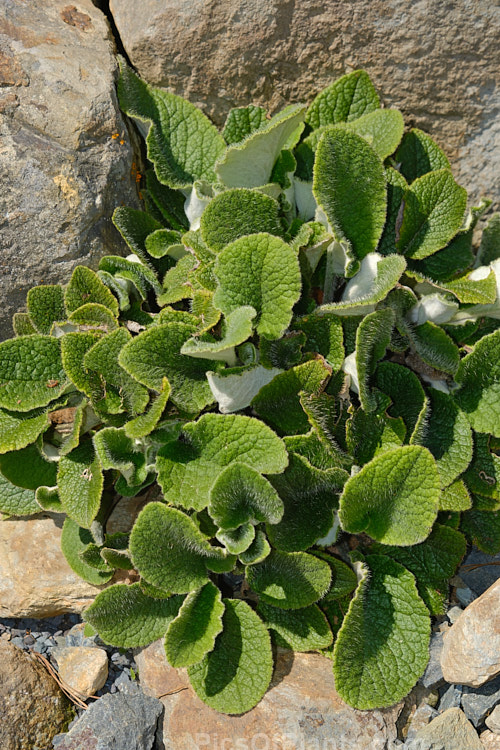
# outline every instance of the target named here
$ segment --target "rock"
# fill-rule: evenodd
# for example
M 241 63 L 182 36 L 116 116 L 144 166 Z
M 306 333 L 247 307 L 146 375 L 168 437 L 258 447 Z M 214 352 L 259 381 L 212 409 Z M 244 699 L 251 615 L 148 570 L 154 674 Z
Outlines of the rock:
M 409 740 L 413 739 L 421 729 L 428 725 L 431 720 L 438 716 L 438 712 L 428 704 L 423 704 L 417 708 L 412 718 L 408 729 L 407 738 Z
M 468 719 L 472 721 L 475 726 L 479 726 L 483 721 L 490 710 L 500 702 L 500 676 L 495 679 L 478 688 L 465 687 L 462 699 L 462 707 Z
M 241 716 L 229 716 L 217 713 L 202 703 L 191 688 L 185 671 L 172 669 L 166 661 L 161 640 L 135 653 L 141 684 L 147 694 L 162 698 L 165 709 L 163 721 L 163 744 L 157 745 L 160 750 L 190 750 L 194 747 L 216 748 L 222 745 L 228 750 L 238 747 L 258 748 L 265 747 L 301 747 L 305 748 L 326 747 L 338 750 L 353 750 L 357 749 L 384 750 L 397 738 L 395 722 L 401 707 L 397 706 L 387 710 L 358 711 L 345 704 L 335 691 L 331 662 L 317 654 L 294 653 L 278 648 L 274 675 L 270 689 L 255 708 Z
M 475 687 L 483 684 L 500 672 L 500 578 L 466 609 L 445 635 L 441 661 L 444 679 L 451 683 L 458 683 Z
M 73 626 L 65 635 L 64 642 L 65 640 L 65 646 L 72 647 L 84 646 L 89 648 L 96 647 L 96 635 L 89 637 L 85 637 L 84 632 L 86 625 L 83 621 Z
M 130 683 L 119 692 L 105 695 L 89 707 L 66 735 L 54 737 L 54 747 L 61 750 L 152 750 L 159 717 L 163 709 L 160 701 L 143 693 L 137 685 Z
M 500 576 L 500 553 L 494 556 L 488 555 L 474 547 L 464 561 L 459 570 L 459 574 L 462 579 L 473 592 L 478 596 L 484 593 Z M 468 569 L 469 565 L 473 569 Z
M 457 599 L 461 605 L 465 608 L 469 606 L 478 596 L 467 586 L 455 588 L 455 594 Z
M 0 21 L 0 212 L 2 218 L 0 278 L 0 338 L 11 336 L 10 316 L 25 303 L 26 292 L 33 284 L 67 282 L 73 267 L 78 263 L 95 266 L 102 255 L 125 247 L 109 220 L 114 208 L 121 204 L 137 205 L 136 181 L 130 171 L 133 158 L 127 127 L 119 111 L 115 91 L 116 63 L 113 54 L 113 42 L 105 15 L 89 0 L 79 0 L 78 7 L 60 0 L 46 0 L 42 3 L 26 3 L 19 0 L 3 0 Z
M 419 680 L 419 683 L 428 689 L 432 689 L 443 682 L 443 674 L 440 661 L 440 658 L 443 647 L 443 642 L 444 634 L 441 632 L 437 632 L 431 634 L 430 649 L 430 655 L 428 664 L 424 673 Z
M 457 606 L 453 606 L 447 611 L 446 615 L 450 622 L 453 624 L 458 618 L 462 614 L 463 610 L 461 607 Z
M 68 612 L 80 612 L 89 605 L 103 587 L 96 587 L 87 583 L 71 570 L 60 549 L 61 530 L 64 517 L 58 514 L 42 515 L 19 519 L 11 518 L 3 519 L 0 523 L 0 617 L 48 617 Z
M 496 113 L 498 94 L 494 86 L 500 62 L 498 40 L 500 21 L 499 8 L 486 0 L 479 0 L 472 14 L 467 4 L 369 0 L 339 3 L 332 0 L 232 0 L 145 0 L 139 5 L 133 0 L 110 0 L 110 8 L 123 44 L 132 62 L 145 79 L 201 104 L 209 116 L 221 125 L 229 108 L 255 102 L 274 111 L 291 102 L 305 101 L 337 77 L 356 68 L 366 68 L 388 106 L 401 108 L 407 122 L 431 133 L 453 161 L 458 158 L 458 173 L 475 198 L 484 193 L 496 198 L 500 191 L 500 125 Z
M 493 732 L 500 735 L 500 704 L 498 704 L 493 710 L 491 714 L 486 717 L 485 723 L 488 728 Z
M 24 653 L 7 642 L 0 640 L 0 747 L 4 750 L 32 750 L 36 747 L 41 749 L 49 748 L 51 740 L 54 734 L 65 730 L 74 713 L 71 704 L 45 669 L 36 661 L 34 657 Z
M 500 750 L 500 735 L 487 730 L 480 734 L 480 739 L 484 750 Z
M 57 662 L 59 675 L 64 682 L 84 699 L 94 694 L 104 686 L 108 675 L 108 660 L 106 650 L 94 647 L 68 647 L 54 650 L 53 655 Z
M 429 724 L 418 732 L 413 739 L 404 745 L 410 750 L 483 750 L 478 735 L 461 710 L 457 708 L 451 708 L 432 720 Z
M 440 713 L 450 708 L 460 707 L 463 690 L 462 685 L 451 685 L 445 686 L 439 705 Z

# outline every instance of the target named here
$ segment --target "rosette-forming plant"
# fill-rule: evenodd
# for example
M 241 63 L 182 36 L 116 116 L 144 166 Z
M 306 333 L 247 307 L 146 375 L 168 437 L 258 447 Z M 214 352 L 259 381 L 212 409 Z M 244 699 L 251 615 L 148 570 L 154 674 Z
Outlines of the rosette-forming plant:
M 134 570 L 136 583 L 104 587 L 83 616 L 104 642 L 126 648 L 143 646 L 163 637 L 168 663 L 186 668 L 197 696 L 217 711 L 238 715 L 254 707 L 267 691 L 273 670 L 273 644 L 299 651 L 318 651 L 331 658 L 338 692 L 350 705 L 364 709 L 391 705 L 407 694 L 426 667 L 432 615 L 444 612 L 450 580 L 470 540 L 489 553 L 500 550 L 500 218 L 494 215 L 473 247 L 473 230 L 488 204 L 466 209 L 466 191 L 455 182 L 445 152 L 418 128 L 405 132 L 401 112 L 383 108 L 366 72 L 355 70 L 318 94 L 309 107 L 294 105 L 271 117 L 255 105 L 231 110 L 221 133 L 192 103 L 148 84 L 123 65 L 118 93 L 123 110 L 138 122 L 151 164 L 143 190 L 145 211 L 117 207 L 113 221 L 132 251 L 128 257 L 104 256 L 97 272 L 77 266 L 66 287 L 45 284 L 29 290 L 26 311 L 14 316 L 15 337 L 0 344 L 0 509 L 18 517 L 42 510 L 66 513 L 61 546 L 71 567 L 91 584 L 108 584 L 117 569 Z M 129 533 L 108 533 L 105 524 L 117 500 L 138 495 L 145 503 Z

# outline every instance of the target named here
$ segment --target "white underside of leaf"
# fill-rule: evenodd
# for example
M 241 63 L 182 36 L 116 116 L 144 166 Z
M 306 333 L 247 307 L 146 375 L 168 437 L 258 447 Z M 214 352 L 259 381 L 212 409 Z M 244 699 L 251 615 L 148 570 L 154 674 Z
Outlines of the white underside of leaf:
M 301 180 L 295 176 L 294 180 L 295 194 L 295 200 L 297 207 L 299 217 L 305 221 L 308 221 L 315 216 L 317 206 L 312 189 L 312 181 L 308 182 Z
M 184 211 L 189 221 L 191 231 L 197 231 L 200 227 L 200 219 L 205 209 L 212 199 L 212 197 L 205 194 L 198 183 L 194 183 L 193 187 L 190 191 L 184 205 Z
M 278 368 L 267 369 L 260 365 L 251 370 L 247 370 L 239 374 L 229 375 L 225 377 L 213 372 L 207 372 L 207 378 L 212 392 L 219 405 L 220 412 L 224 414 L 236 412 L 247 407 L 263 386 L 268 384 L 276 376 L 284 371 Z
M 451 320 L 456 313 L 459 307 L 457 303 L 446 298 L 442 295 L 437 293 L 426 295 L 410 310 L 409 316 L 412 322 L 418 325 L 420 325 L 428 321 L 438 324 L 446 323 Z
M 327 534 L 323 537 L 314 543 L 318 546 L 322 546 L 326 547 L 335 543 L 339 534 L 340 524 L 337 512 L 334 515 L 334 520 L 331 528 Z
M 357 394 L 359 394 L 359 382 L 356 363 L 356 350 L 349 355 L 345 358 L 341 369 L 349 376 L 350 380 L 350 388 Z

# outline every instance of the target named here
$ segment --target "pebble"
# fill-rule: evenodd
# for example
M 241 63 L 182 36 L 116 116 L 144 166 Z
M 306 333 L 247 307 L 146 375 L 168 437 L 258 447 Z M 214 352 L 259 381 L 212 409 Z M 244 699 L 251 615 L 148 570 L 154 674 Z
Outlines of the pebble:
M 476 727 L 482 723 L 490 710 L 500 702 L 500 676 L 478 688 L 464 687 L 464 693 L 462 697 L 462 707 L 468 719 L 470 719 Z
M 439 710 L 442 712 L 450 708 L 460 708 L 463 691 L 462 685 L 449 685 L 447 684 L 440 689 L 443 691 L 441 697 L 439 704 Z
M 60 678 L 71 688 L 84 698 L 93 695 L 104 686 L 108 675 L 108 659 L 106 651 L 95 647 L 68 647 L 61 649 L 54 649 L 53 655 L 57 662 Z
M 500 750 L 500 735 L 492 732 L 488 730 L 486 730 L 480 734 L 480 739 L 484 750 Z
M 412 740 L 422 728 L 429 724 L 431 720 L 438 716 L 438 711 L 436 710 L 428 704 L 423 704 L 417 708 L 412 718 L 408 729 L 407 740 Z
M 500 702 L 493 710 L 491 714 L 486 717 L 485 723 L 488 728 L 494 733 L 500 735 Z
M 462 614 L 463 610 L 462 608 L 457 606 L 453 606 L 448 610 L 447 615 L 449 621 L 453 624 L 458 618 Z
M 409 750 L 485 750 L 474 728 L 467 720 L 463 712 L 457 708 L 451 708 L 435 718 L 415 735 L 405 746 Z

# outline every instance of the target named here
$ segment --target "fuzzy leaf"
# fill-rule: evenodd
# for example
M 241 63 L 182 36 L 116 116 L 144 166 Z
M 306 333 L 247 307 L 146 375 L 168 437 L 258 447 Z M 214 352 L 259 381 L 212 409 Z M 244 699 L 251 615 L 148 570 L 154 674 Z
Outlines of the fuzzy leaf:
M 278 368 L 268 369 L 260 365 L 248 368 L 232 368 L 216 372 L 207 372 L 207 378 L 210 388 L 222 414 L 227 414 L 243 410 L 250 405 L 253 399 L 265 385 L 272 381 L 274 377 L 284 371 Z
M 346 424 L 346 440 L 349 451 L 354 457 L 357 464 L 363 465 L 379 454 L 403 445 L 406 433 L 406 427 L 401 417 L 396 419 L 389 417 L 384 414 L 378 415 L 373 412 L 368 413 L 361 409 L 356 410 Z
M 270 554 L 271 548 L 264 533 L 259 529 L 257 529 L 255 538 L 250 546 L 243 552 L 239 554 L 239 559 L 245 566 L 256 564 L 261 562 Z
M 95 600 L 84 612 L 84 618 L 97 632 L 104 643 L 125 649 L 142 647 L 162 637 L 177 614 L 182 601 L 182 596 L 174 596 L 167 599 L 156 599 L 146 595 L 142 592 L 139 582 L 130 585 L 116 584 L 99 593 Z
M 175 619 L 170 623 L 165 638 L 165 650 L 168 661 L 173 668 L 189 667 L 200 662 L 206 654 L 213 650 L 216 638 L 222 630 L 222 617 L 225 609 L 219 590 L 213 583 L 209 582 L 200 589 L 187 595 Z
M 345 357 L 345 353 L 343 343 L 343 331 L 342 324 L 338 316 L 325 314 L 320 317 L 316 316 L 306 316 L 294 320 L 292 324 L 293 328 L 297 330 L 303 331 L 307 338 L 304 347 L 306 351 L 314 352 L 322 355 L 335 372 L 340 370 Z
M 280 338 L 289 324 L 292 316 L 292 307 L 299 299 L 301 287 L 301 277 L 299 263 L 295 251 L 281 239 L 265 233 L 260 233 L 241 238 L 225 247 L 218 257 L 215 267 L 215 271 L 219 284 L 213 300 L 215 306 L 227 315 L 241 306 L 250 305 L 258 312 L 257 333 L 270 338 Z
M 263 522 L 274 524 L 279 522 L 283 514 L 283 504 L 273 486 L 257 471 L 242 463 L 233 462 L 219 474 L 210 492 L 209 513 L 219 528 L 225 530 L 233 530 L 247 523 L 257 524 Z
M 118 328 L 118 322 L 108 308 L 96 303 L 88 303 L 76 309 L 68 318 L 68 322 L 78 326 L 83 326 L 109 332 Z
M 222 337 L 219 341 L 212 340 L 208 341 L 195 337 L 189 339 L 181 346 L 181 354 L 197 358 L 226 361 L 231 366 L 236 363 L 236 355 L 233 348 L 242 343 L 252 336 L 252 322 L 257 314 L 254 308 L 249 306 L 244 306 L 235 309 L 227 315 L 222 331 Z
M 428 649 L 430 637 L 430 620 L 428 612 L 417 591 L 413 575 L 402 566 L 386 556 L 371 555 L 366 558 L 367 566 L 363 566 L 363 576 L 337 637 L 333 655 L 333 665 L 336 687 L 341 697 L 352 706 L 359 709 L 367 709 L 389 706 L 402 699 L 409 691 L 423 672 L 428 660 Z
M 423 361 L 432 368 L 454 375 L 457 370 L 460 361 L 458 348 L 452 340 L 443 329 L 433 323 L 428 321 L 415 327 L 407 325 L 406 330 L 407 335 L 416 352 Z
M 214 482 L 223 469 L 233 462 L 242 462 L 260 473 L 271 474 L 282 472 L 287 464 L 287 454 L 283 443 L 271 429 L 257 419 L 239 415 L 205 414 L 197 422 L 185 423 L 181 437 L 183 441 L 171 442 L 159 450 L 157 459 L 158 481 L 162 489 L 165 501 L 200 510 L 207 506 L 209 501 L 209 492 Z
M 414 128 L 404 135 L 402 142 L 395 156 L 395 161 L 401 164 L 400 170 L 408 182 L 413 182 L 416 178 L 420 177 L 429 172 L 445 168 L 449 170 L 450 164 L 445 154 L 429 135 L 418 129 Z
M 59 513 L 63 512 L 62 506 L 59 497 L 57 486 L 51 487 L 39 486 L 35 492 L 35 496 L 36 502 L 42 510 L 46 511 Z
M 328 590 L 331 580 L 331 571 L 329 565 L 324 561 L 304 552 L 296 552 L 288 553 L 273 550 L 264 561 L 248 568 L 246 574 L 248 583 L 264 602 L 283 609 L 299 609 L 314 603 L 323 597 Z
M 40 512 L 40 507 L 36 501 L 35 492 L 33 489 L 28 489 L 16 486 L 9 481 L 0 473 L 0 512 L 8 515 L 19 516 L 30 515 L 34 513 Z
M 251 545 L 255 538 L 255 526 L 250 523 L 246 523 L 236 529 L 224 531 L 218 531 L 216 537 L 221 544 L 226 548 L 229 553 L 237 555 L 244 553 Z
M 96 303 L 108 308 L 115 317 L 118 317 L 119 311 L 118 303 L 115 297 L 92 270 L 84 266 L 77 266 L 74 270 L 65 292 L 65 303 L 68 313 L 71 313 L 83 305 L 90 303 Z
M 147 237 L 154 232 L 162 228 L 162 224 L 155 219 L 147 212 L 124 206 L 121 206 L 115 209 L 112 219 L 113 223 L 116 227 L 132 252 L 142 259 L 147 259 L 146 244 Z M 99 265 L 100 269 L 113 273 L 110 269 Z
M 101 259 L 99 266 L 99 270 L 110 274 L 117 280 L 123 280 L 128 287 L 132 283 L 139 295 L 143 300 L 147 298 L 148 292 L 152 289 L 157 295 L 161 294 L 162 288 L 154 271 L 147 265 L 137 259 L 123 258 L 119 256 L 108 255 Z
M 61 285 L 44 285 L 31 288 L 28 292 L 27 301 L 28 314 L 37 331 L 43 334 L 50 334 L 51 329 L 54 322 L 66 320 L 66 313 L 64 303 L 64 293 Z
M 383 165 L 376 153 L 360 136 L 342 129 L 333 129 L 326 130 L 317 148 L 314 170 L 313 191 L 318 205 L 324 212 L 333 229 L 338 242 L 346 243 L 357 260 L 361 260 L 369 253 L 375 251 L 385 223 L 387 203 L 386 183 Z
M 266 121 L 266 110 L 261 107 L 253 105 L 235 108 L 231 109 L 227 117 L 222 134 L 227 144 L 230 145 L 238 143 L 255 131 L 259 129 Z
M 459 512 L 467 510 L 471 507 L 471 499 L 463 481 L 459 480 L 456 480 L 442 491 L 439 503 L 439 511 L 448 511 Z
M 437 515 L 441 484 L 435 461 L 427 449 L 417 446 L 405 446 L 379 455 L 348 480 L 340 499 L 339 517 L 342 528 L 350 533 L 366 533 L 374 539 L 383 543 L 405 546 L 419 543 L 428 536 Z
M 226 557 L 222 548 L 211 546 L 192 520 L 182 512 L 159 502 L 149 502 L 140 513 L 131 532 L 129 547 L 133 563 L 141 575 L 149 582 L 161 589 L 179 593 L 189 593 L 208 583 L 208 569 L 211 565 L 220 566 L 219 570 L 230 570 L 234 564 L 234 558 Z
M 151 403 L 149 409 L 145 412 L 126 423 L 124 427 L 125 433 L 129 438 L 137 439 L 148 436 L 154 429 L 160 420 L 169 398 L 170 394 L 170 385 L 167 378 L 163 378 L 163 383 L 161 391 Z
M 374 385 L 393 400 L 388 413 L 395 418 L 402 417 L 406 425 L 408 438 L 413 432 L 425 400 L 425 394 L 418 378 L 412 371 L 407 368 L 392 362 L 381 362 L 378 366 L 373 381 Z
M 331 568 L 332 574 L 332 580 L 331 585 L 321 604 L 322 607 L 324 602 L 343 599 L 350 594 L 356 589 L 358 582 L 356 574 L 350 566 L 332 555 L 322 552 L 314 551 L 315 556 L 327 562 Z
M 60 396 L 68 383 L 62 366 L 59 340 L 48 336 L 36 335 L 20 336 L 0 343 L 0 406 L 8 410 L 26 412 L 46 405 Z
M 104 470 L 118 469 L 130 487 L 141 485 L 146 479 L 148 472 L 145 455 L 141 446 L 128 436 L 123 428 L 107 427 L 98 431 L 93 439 L 99 460 Z
M 199 697 L 208 705 L 217 711 L 229 714 L 241 714 L 253 708 L 265 694 L 271 679 L 273 668 L 273 661 L 270 638 L 267 629 L 258 616 L 246 602 L 229 599 L 224 599 L 225 610 L 222 621 L 223 629 L 216 640 L 214 649 L 198 664 L 189 667 L 188 672 L 191 684 Z
M 408 186 L 406 181 L 402 174 L 391 167 L 387 167 L 385 171 L 387 182 L 387 213 L 386 220 L 381 238 L 376 251 L 382 255 L 387 255 L 397 253 L 396 244 L 399 233 L 398 221 L 403 199 Z
M 487 265 L 500 258 L 500 213 L 494 213 L 484 228 L 482 234 L 480 246 L 478 253 L 478 262 L 482 265 Z
M 215 169 L 218 179 L 228 187 L 232 188 L 236 187 L 253 188 L 266 185 L 270 180 L 273 167 L 281 151 L 286 145 L 288 140 L 301 124 L 304 118 L 305 108 L 300 105 L 292 105 L 287 107 L 250 134 L 242 142 L 231 145 L 219 159 Z
M 476 433 L 474 437 L 474 446 L 473 459 L 471 463 L 463 477 L 467 486 L 468 490 L 482 497 L 500 501 L 500 457 L 490 449 L 491 438 L 486 434 Z
M 72 332 L 65 335 L 61 340 L 61 352 L 64 369 L 69 378 L 76 388 L 93 400 L 98 400 L 102 398 L 104 394 L 104 385 L 103 381 L 98 373 L 84 366 L 84 359 L 87 352 L 99 341 L 102 335 L 99 331 L 87 331 L 85 332 Z
M 305 121 L 313 129 L 341 122 L 347 122 L 355 120 L 368 113 L 378 109 L 380 105 L 378 96 L 368 75 L 365 71 L 357 70 L 342 77 L 335 81 L 316 96 L 306 113 Z
M 47 409 L 40 408 L 27 412 L 10 411 L 5 409 L 0 409 L 0 454 L 21 449 L 36 441 L 38 436 L 42 433 L 49 427 L 50 423 Z
M 88 529 L 81 528 L 75 521 L 66 516 L 63 526 L 61 538 L 61 549 L 69 565 L 73 571 L 87 582 L 95 586 L 99 586 L 108 582 L 113 577 L 113 571 L 100 571 L 90 565 L 83 560 L 81 555 L 90 545 L 94 543 L 94 539 L 91 533 Z
M 14 332 L 16 336 L 31 335 L 37 333 L 37 330 L 31 320 L 27 313 L 20 313 L 18 312 L 14 314 L 12 322 Z
M 404 121 L 401 112 L 395 109 L 378 109 L 367 113 L 356 119 L 341 125 L 337 125 L 364 138 L 377 154 L 382 161 L 384 160 L 395 151 L 401 140 L 404 128 Z
M 463 513 L 460 528 L 471 541 L 474 544 L 481 550 L 489 555 L 497 555 L 500 551 L 500 511 L 491 512 L 472 509 Z
M 297 610 L 285 610 L 268 605 L 262 601 L 258 603 L 257 612 L 263 619 L 267 627 L 273 631 L 273 638 L 278 646 L 300 652 L 306 652 L 326 648 L 332 643 L 333 637 L 327 619 L 316 604 Z
M 494 303 L 497 297 L 496 276 L 493 270 L 486 267 L 480 271 L 487 271 L 481 278 L 476 277 L 478 269 L 455 279 L 440 284 L 441 287 L 453 293 L 459 301 L 465 304 L 490 304 Z
M 467 198 L 466 190 L 457 185 L 449 169 L 439 169 L 416 179 L 405 193 L 403 219 L 397 246 L 400 252 L 413 259 L 422 259 L 445 247 L 458 232 L 463 221 Z
M 52 461 L 47 461 L 37 446 L 32 444 L 23 449 L 6 453 L 0 456 L 0 470 L 5 479 L 18 487 L 31 490 L 35 490 L 40 486 L 54 486 L 56 483 L 57 464 Z
M 475 431 L 489 433 L 500 438 L 500 329 L 485 336 L 476 344 L 472 352 L 462 359 L 455 377 L 456 382 L 460 384 L 460 389 L 455 393 L 455 398 L 459 406 L 466 414 Z
M 358 375 L 359 389 L 359 396 L 361 405 L 365 412 L 370 413 L 376 410 L 379 404 L 379 400 L 373 391 L 371 382 L 379 361 L 384 357 L 390 341 L 395 318 L 393 311 L 389 307 L 369 314 L 361 321 L 356 334 L 356 367 Z
M 103 485 L 103 475 L 100 463 L 96 455 L 91 441 L 87 440 L 60 459 L 58 466 L 57 481 L 59 496 L 64 512 L 80 526 L 89 529 L 99 510 Z
M 260 192 L 243 188 L 238 188 L 222 192 L 211 201 L 203 213 L 200 226 L 202 238 L 213 251 L 219 252 L 228 244 L 245 235 L 263 232 L 282 237 L 284 232 L 279 220 L 279 205 L 276 200 Z

